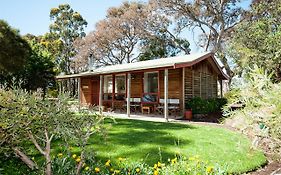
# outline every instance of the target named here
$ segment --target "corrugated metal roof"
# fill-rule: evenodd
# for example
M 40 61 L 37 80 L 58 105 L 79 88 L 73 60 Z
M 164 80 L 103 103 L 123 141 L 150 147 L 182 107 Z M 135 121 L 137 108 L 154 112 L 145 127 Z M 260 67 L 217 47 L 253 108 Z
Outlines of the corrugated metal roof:
M 207 56 L 208 55 L 213 55 L 213 54 L 209 52 L 205 52 L 203 53 L 199 53 L 181 56 L 171 57 L 152 60 L 143 61 L 131 63 L 115 65 L 107 66 L 98 68 L 91 71 L 85 72 L 78 74 L 66 75 L 58 76 L 55 78 L 60 79 L 70 78 L 93 75 L 106 74 L 124 72 L 134 71 L 141 70 L 157 68 L 175 66 L 176 64 L 187 63 L 191 63 L 201 59 L 202 58 Z

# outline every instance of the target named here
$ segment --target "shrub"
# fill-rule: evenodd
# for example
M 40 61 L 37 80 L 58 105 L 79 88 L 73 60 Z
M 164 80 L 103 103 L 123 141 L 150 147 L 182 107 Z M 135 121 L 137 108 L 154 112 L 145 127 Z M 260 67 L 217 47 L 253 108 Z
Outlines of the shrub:
M 56 99 L 52 99 L 44 98 L 40 92 L 28 92 L 22 89 L 15 88 L 13 89 L 0 88 L 0 141 L 0 152 L 4 153 L 13 152 L 28 166 L 32 169 L 40 168 L 26 153 L 30 148 L 31 143 L 45 159 L 46 174 L 51 174 L 51 148 L 53 140 L 60 138 L 66 145 L 71 142 L 81 148 L 81 162 L 77 168 L 78 172 L 81 168 L 86 144 L 90 136 L 103 130 L 103 121 L 104 117 L 93 113 L 88 110 L 80 110 L 76 113 L 70 110 L 69 97 L 63 94 Z
M 186 109 L 192 109 L 192 112 L 195 114 L 209 114 L 207 113 L 217 112 L 221 111 L 222 107 L 227 103 L 227 100 L 224 98 L 217 98 L 203 99 L 199 97 L 194 97 L 196 98 L 189 99 L 186 103 Z
M 142 162 L 130 162 L 125 158 L 120 157 L 116 160 L 107 160 L 103 162 L 97 161 L 91 157 L 89 157 L 86 159 L 81 172 L 82 175 L 93 174 L 105 175 L 109 174 L 132 175 L 188 175 L 198 174 L 203 175 L 219 175 L 226 174 L 226 168 L 221 168 L 217 165 L 209 165 L 205 162 L 201 160 L 198 156 L 194 156 L 187 158 L 179 156 L 176 156 L 172 159 L 168 159 L 166 164 L 162 162 L 155 162 L 154 166 L 152 167 Z M 59 153 L 55 158 L 53 162 L 54 170 L 54 175 L 74 174 L 75 168 L 80 160 L 76 154 L 65 154 Z
M 271 81 L 271 75 L 268 75 L 267 72 L 257 67 L 256 67 L 243 77 L 246 81 L 234 90 L 231 91 L 231 95 L 229 97 L 229 102 L 226 106 L 224 110 L 225 116 L 231 118 L 226 120 L 236 120 L 227 123 L 237 123 L 237 120 L 243 119 L 243 122 L 240 122 L 241 127 L 237 125 L 236 127 L 245 133 L 253 137 L 254 141 L 253 142 L 254 146 L 260 145 L 264 145 L 268 146 L 267 150 L 271 150 L 271 153 L 275 153 L 280 156 L 281 150 L 280 146 L 281 142 L 281 97 L 281 84 L 276 84 Z M 236 110 L 232 110 L 230 106 L 234 103 L 241 103 L 244 107 L 240 109 Z

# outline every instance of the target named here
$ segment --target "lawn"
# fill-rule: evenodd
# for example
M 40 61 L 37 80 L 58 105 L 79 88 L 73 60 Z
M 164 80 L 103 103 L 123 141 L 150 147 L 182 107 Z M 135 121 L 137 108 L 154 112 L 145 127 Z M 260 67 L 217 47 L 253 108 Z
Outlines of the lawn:
M 187 157 L 192 156 L 199 156 L 200 159 L 212 165 L 218 164 L 223 167 L 227 166 L 230 173 L 240 173 L 252 170 L 260 166 L 266 162 L 266 159 L 262 152 L 258 150 L 251 149 L 249 139 L 242 135 L 232 131 L 222 128 L 209 126 L 185 124 L 163 123 L 134 120 L 116 119 L 116 123 L 111 120 L 106 120 L 106 126 L 108 127 L 107 136 L 104 138 L 100 136 L 95 136 L 91 138 L 88 147 L 94 151 L 97 158 L 103 162 L 109 159 L 112 161 L 116 160 L 120 157 L 125 158 L 129 161 L 143 161 L 150 165 L 152 165 L 159 161 L 167 163 L 168 158 L 174 158 L 176 153 Z M 19 166 L 23 167 L 22 163 L 13 159 L 1 163 L 8 167 L 10 167 L 8 172 L 16 172 L 12 169 Z M 61 150 L 60 140 L 53 144 L 53 150 L 55 154 L 59 153 Z M 73 148 L 73 153 L 79 153 L 77 149 Z M 34 155 L 37 160 L 41 158 Z
M 185 156 L 199 156 L 202 160 L 207 161 L 213 164 L 217 163 L 222 166 L 228 166 L 228 171 L 237 173 L 250 171 L 258 167 L 266 162 L 266 159 L 262 152 L 258 150 L 251 149 L 249 139 L 242 135 L 226 129 L 216 127 L 185 124 L 165 123 L 150 122 L 146 121 L 118 119 L 115 123 L 107 121 L 107 125 L 112 125 L 109 130 L 106 139 L 95 137 L 92 138 L 89 145 L 95 150 L 98 157 L 102 160 L 108 160 L 106 159 L 116 160 L 120 157 L 125 157 L 131 161 L 138 161 L 142 160 L 151 165 L 162 159 L 163 162 L 167 162 L 168 158 L 173 158 L 178 153 Z

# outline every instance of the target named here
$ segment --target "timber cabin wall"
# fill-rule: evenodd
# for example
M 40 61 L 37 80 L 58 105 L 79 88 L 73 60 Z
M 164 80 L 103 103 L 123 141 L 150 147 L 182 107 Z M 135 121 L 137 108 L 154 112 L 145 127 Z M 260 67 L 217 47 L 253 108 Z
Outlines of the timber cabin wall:
M 182 98 L 183 96 L 182 91 L 183 93 L 182 78 L 182 68 L 177 68 L 179 69 L 169 69 L 168 72 L 168 99 L 179 99 L 180 101 L 180 109 L 183 109 L 182 102 L 183 98 Z M 159 73 L 160 98 L 163 99 L 164 99 L 164 70 L 161 70 Z
M 92 89 L 91 84 L 91 78 L 89 78 L 81 77 L 81 81 L 80 94 L 81 94 L 80 96 L 80 100 L 81 104 L 91 104 L 92 99 L 91 98 L 91 87 Z
M 194 97 L 200 97 L 204 99 L 212 98 L 216 98 L 218 93 L 218 84 L 217 86 L 218 79 L 218 75 L 211 65 L 207 60 L 205 60 L 191 67 L 189 67 L 185 68 L 185 100 L 187 100 Z

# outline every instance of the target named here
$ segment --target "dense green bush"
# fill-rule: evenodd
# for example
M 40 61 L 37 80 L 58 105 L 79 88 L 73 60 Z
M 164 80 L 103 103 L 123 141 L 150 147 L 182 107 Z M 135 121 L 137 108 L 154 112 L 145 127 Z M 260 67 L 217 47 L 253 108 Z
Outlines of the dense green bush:
M 224 98 L 217 98 L 203 99 L 199 97 L 194 97 L 196 98 L 189 99 L 186 103 L 186 109 L 192 109 L 192 112 L 195 114 L 209 114 L 207 113 L 217 112 L 221 111 L 222 107 L 227 103 L 227 100 Z
M 281 143 L 281 97 L 281 83 L 276 84 L 271 81 L 271 75 L 269 75 L 263 70 L 259 68 L 255 67 L 255 68 L 250 70 L 252 71 L 244 76 L 245 81 L 236 89 L 232 90 L 228 100 L 229 102 L 226 106 L 224 110 L 225 116 L 229 117 L 226 122 L 234 124 L 239 129 L 243 132 L 253 137 L 254 141 L 253 143 L 255 146 L 260 145 L 265 145 L 269 148 L 265 148 L 271 151 L 280 157 L 281 149 L 280 147 Z M 236 110 L 232 110 L 231 105 L 236 103 L 243 104 L 244 107 Z
M 31 169 L 43 169 L 28 154 L 31 148 L 34 148 L 44 161 L 45 171 L 47 175 L 52 174 L 51 169 L 52 162 L 51 157 L 52 145 L 55 139 L 60 139 L 67 146 L 70 142 L 81 149 L 81 164 L 77 167 L 77 171 L 80 171 L 83 161 L 84 151 L 86 151 L 86 146 L 91 135 L 102 132 L 103 130 L 103 123 L 104 117 L 94 113 L 87 109 L 81 109 L 77 108 L 75 112 L 69 102 L 70 98 L 66 94 L 61 94 L 55 99 L 44 98 L 42 92 L 28 92 L 25 90 L 18 88 L 6 88 L 0 87 L 0 151 L 0 155 L 12 156 L 8 153 L 14 153 Z

